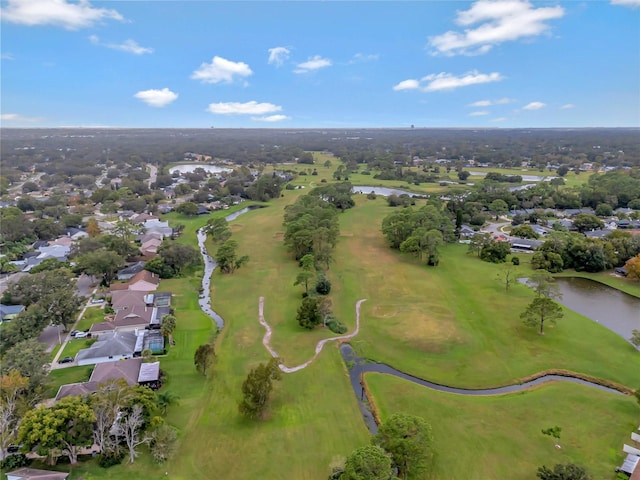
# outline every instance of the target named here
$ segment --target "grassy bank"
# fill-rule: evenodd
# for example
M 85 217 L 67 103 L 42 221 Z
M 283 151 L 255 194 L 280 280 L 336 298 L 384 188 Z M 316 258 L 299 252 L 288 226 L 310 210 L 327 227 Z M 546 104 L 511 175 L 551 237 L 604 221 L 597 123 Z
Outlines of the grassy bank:
M 534 478 L 537 468 L 543 465 L 551 467 L 558 463 L 575 463 L 586 467 L 595 479 L 611 479 L 615 477 L 614 466 L 622 463 L 622 446 L 628 439 L 629 433 L 637 428 L 637 421 L 640 410 L 634 398 L 605 392 L 581 385 L 558 382 L 548 383 L 534 389 L 514 394 L 483 397 L 468 397 L 438 392 L 386 375 L 368 373 L 366 380 L 383 420 L 393 413 L 402 412 L 422 416 L 433 427 L 435 457 L 430 478 L 444 480 L 464 478 L 470 480 L 499 479 L 526 480 Z M 542 434 L 541 430 L 559 425 L 562 429 L 559 441 Z M 555 448 L 557 442 L 562 448 Z

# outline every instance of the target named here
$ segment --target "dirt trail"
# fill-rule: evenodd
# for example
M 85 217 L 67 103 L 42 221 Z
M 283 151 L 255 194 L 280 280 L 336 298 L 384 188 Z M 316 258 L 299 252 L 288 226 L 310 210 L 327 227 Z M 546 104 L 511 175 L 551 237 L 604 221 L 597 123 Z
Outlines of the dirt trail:
M 282 371 L 286 373 L 292 373 L 304 369 L 313 362 L 320 353 L 324 345 L 329 342 L 334 341 L 348 339 L 352 338 L 359 333 L 360 313 L 360 306 L 367 299 L 359 299 L 356 304 L 356 327 L 354 331 L 348 334 L 336 337 L 328 338 L 322 340 L 318 342 L 315 348 L 315 353 L 313 357 L 302 364 L 294 367 L 288 367 L 282 364 L 279 366 Z M 270 340 L 272 333 L 272 329 L 269 324 L 265 321 L 263 312 L 264 308 L 264 297 L 259 297 L 259 323 L 264 326 L 266 331 L 262 342 L 265 347 L 273 357 L 280 357 L 275 350 L 270 344 Z

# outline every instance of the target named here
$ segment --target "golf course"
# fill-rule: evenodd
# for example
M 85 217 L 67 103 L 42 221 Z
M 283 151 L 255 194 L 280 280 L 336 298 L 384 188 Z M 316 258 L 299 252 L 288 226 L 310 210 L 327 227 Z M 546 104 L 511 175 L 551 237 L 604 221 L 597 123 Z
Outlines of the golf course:
M 160 291 L 173 291 L 178 325 L 173 335 L 176 344 L 161 361 L 168 378 L 165 388 L 179 400 L 168 408 L 167 421 L 179 429 L 179 449 L 170 461 L 158 467 L 145 454 L 133 465 L 120 465 L 104 470 L 88 462 L 73 472 L 86 480 L 108 478 L 234 480 L 272 479 L 325 480 L 332 466 L 371 439 L 358 407 L 337 342 L 329 342 L 307 367 L 284 375 L 275 385 L 267 412 L 262 420 L 247 420 L 238 413 L 242 384 L 250 369 L 271 359 L 263 343 L 265 328 L 259 321 L 259 300 L 264 297 L 263 314 L 272 330 L 270 344 L 287 367 L 299 365 L 313 358 L 318 341 L 337 336 L 326 328 L 302 329 L 295 318 L 304 288 L 293 285 L 300 268 L 284 245 L 283 209 L 332 174 L 330 168 L 318 166 L 318 176 L 301 176 L 293 183 L 305 188 L 287 191 L 260 209 L 249 211 L 230 223 L 232 238 L 238 242 L 238 254 L 250 256 L 249 262 L 232 274 L 214 272 L 211 284 L 212 307 L 226 322 L 217 335 L 215 323 L 198 308 L 201 271 L 193 276 L 162 281 Z M 356 302 L 361 299 L 360 329 L 348 342 L 361 357 L 390 365 L 405 373 L 443 385 L 476 389 L 516 384 L 547 371 L 562 370 L 631 390 L 640 387 L 640 354 L 627 341 L 589 319 L 563 308 L 564 317 L 540 335 L 520 321 L 520 314 L 535 295 L 529 287 L 516 283 L 507 292 L 500 276 L 501 266 L 481 261 L 462 244 L 443 244 L 439 266 L 429 268 L 413 257 L 389 249 L 381 232 L 382 219 L 393 210 L 381 196 L 354 195 L 355 206 L 340 214 L 340 235 L 327 276 L 332 283 L 330 297 L 335 317 L 352 331 L 356 328 Z M 622 461 L 622 446 L 640 419 L 640 409 L 634 397 L 569 383 L 551 382 L 514 394 L 470 397 L 433 391 L 388 375 L 369 373 L 364 376 L 371 404 L 381 421 L 397 412 L 422 416 L 433 428 L 434 454 L 427 479 L 534 479 L 537 466 L 568 462 L 583 465 L 598 479 L 615 479 L 614 468 Z M 193 351 L 215 335 L 216 362 L 205 378 L 193 366 Z M 184 217 L 173 212 L 165 217 L 186 227 L 180 241 L 196 245 L 195 231 L 211 217 Z M 526 253 L 520 255 L 519 277 L 532 274 Z M 541 433 L 541 429 L 559 426 L 563 433 L 558 441 Z M 628 282 L 625 289 L 640 297 L 640 286 Z M 216 246 L 207 242 L 207 250 L 214 254 Z

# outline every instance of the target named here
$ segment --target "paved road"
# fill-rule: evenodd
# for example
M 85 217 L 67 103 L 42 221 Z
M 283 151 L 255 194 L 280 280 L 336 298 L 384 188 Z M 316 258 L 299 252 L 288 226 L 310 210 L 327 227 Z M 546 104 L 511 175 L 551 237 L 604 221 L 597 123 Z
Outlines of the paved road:
M 53 360 L 50 365 L 50 369 L 53 370 L 77 365 L 75 362 L 71 363 L 63 364 L 59 364 L 58 361 L 60 358 L 61 354 L 64 350 L 68 341 L 72 340 L 67 333 L 63 338 L 62 344 Z M 75 329 L 77 324 L 84 315 L 86 309 L 95 305 L 90 303 L 90 299 L 88 299 L 77 318 L 73 325 L 70 327 L 70 331 Z M 96 286 L 91 293 L 92 296 L 98 288 Z
M 150 177 L 148 181 L 148 185 L 151 189 L 151 185 L 156 182 L 157 178 L 157 173 L 158 169 L 154 166 L 151 164 L 147 164 L 147 168 L 148 168 L 150 173 Z

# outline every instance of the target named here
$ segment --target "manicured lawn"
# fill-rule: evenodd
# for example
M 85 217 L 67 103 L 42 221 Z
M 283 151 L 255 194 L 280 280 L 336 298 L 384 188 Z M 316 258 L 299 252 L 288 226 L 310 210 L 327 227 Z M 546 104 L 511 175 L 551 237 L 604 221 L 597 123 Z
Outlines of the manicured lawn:
M 640 408 L 632 397 L 607 393 L 585 386 L 560 382 L 548 383 L 535 389 L 519 393 L 499 396 L 471 397 L 437 392 L 387 375 L 368 373 L 365 378 L 383 420 L 392 414 L 398 412 L 422 416 L 433 428 L 435 459 L 431 478 L 441 480 L 467 479 L 472 480 L 498 479 L 527 480 L 535 478 L 536 469 L 544 464 L 550 467 L 558 463 L 575 463 L 586 467 L 595 479 L 615 479 L 614 467 L 621 464 L 623 459 L 622 446 L 637 427 Z M 556 426 L 561 427 L 560 441 L 542 434 L 541 430 Z M 553 445 L 557 442 L 562 448 L 558 449 Z
M 104 321 L 105 312 L 103 308 L 99 306 L 94 307 L 88 307 L 85 312 L 82 318 L 78 323 L 75 328 L 76 330 L 85 331 L 89 329 L 94 323 L 98 323 Z
M 357 198 L 357 207 L 341 215 L 341 238 L 335 255 L 337 276 L 334 285 L 341 293 L 336 305 L 341 313 L 340 318 L 350 319 L 353 300 L 360 298 L 369 298 L 363 306 L 361 333 L 351 343 L 365 357 L 390 364 L 399 369 L 436 382 L 457 386 L 478 387 L 508 384 L 540 371 L 553 368 L 563 368 L 620 382 L 634 388 L 640 383 L 640 357 L 630 344 L 605 328 L 567 309 L 555 328 L 548 328 L 545 336 L 539 336 L 535 330 L 524 327 L 519 316 L 533 297 L 533 292 L 526 286 L 514 285 L 507 294 L 503 284 L 498 278 L 501 266 L 480 261 L 476 256 L 466 254 L 467 245 L 449 245 L 443 248 L 440 265 L 436 269 L 420 265 L 413 258 L 389 249 L 385 244 L 380 229 L 382 218 L 391 210 L 382 199 L 372 200 Z
M 54 398 L 58 390 L 61 385 L 88 381 L 93 367 L 89 366 L 78 366 L 76 367 L 70 367 L 61 369 L 53 370 L 48 374 L 49 382 L 42 398 Z
M 67 357 L 74 357 L 79 351 L 83 349 L 88 348 L 94 343 L 95 343 L 96 339 L 82 338 L 77 339 L 72 339 L 66 344 L 65 348 L 60 356 L 60 359 Z

